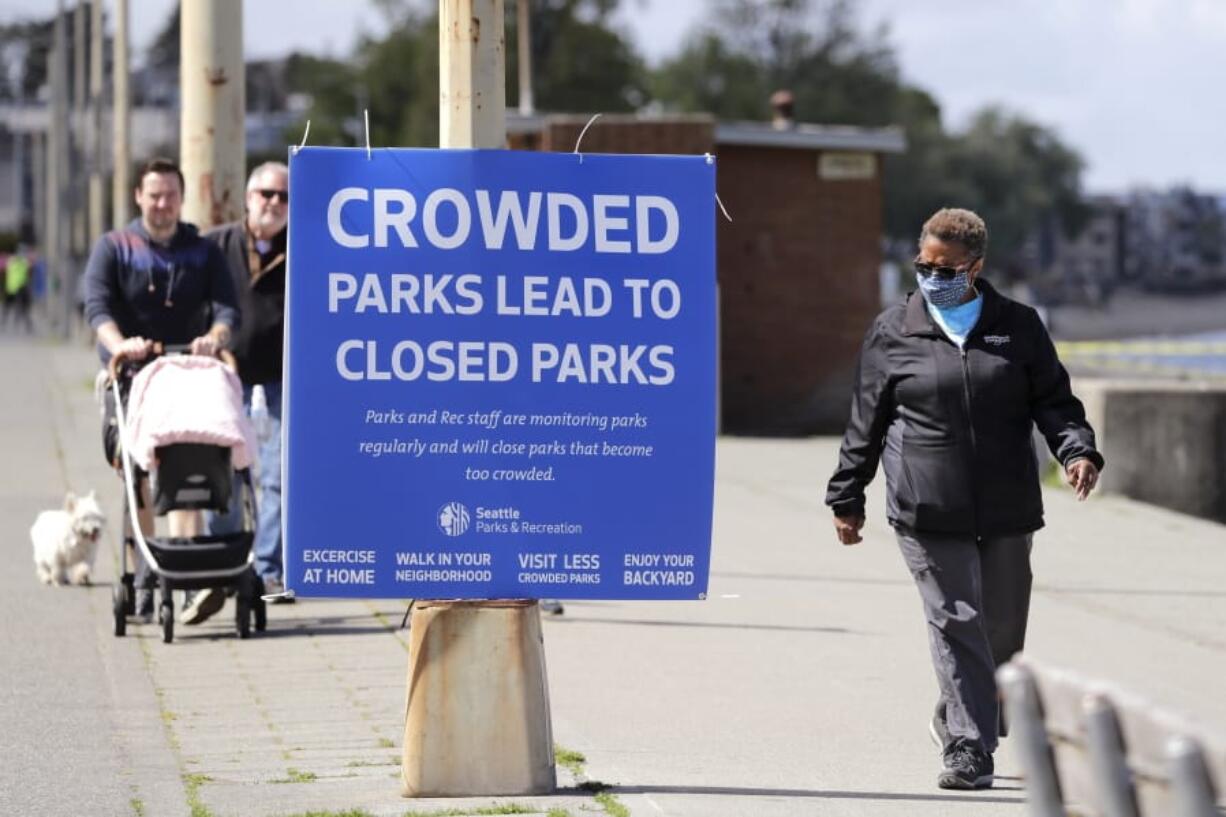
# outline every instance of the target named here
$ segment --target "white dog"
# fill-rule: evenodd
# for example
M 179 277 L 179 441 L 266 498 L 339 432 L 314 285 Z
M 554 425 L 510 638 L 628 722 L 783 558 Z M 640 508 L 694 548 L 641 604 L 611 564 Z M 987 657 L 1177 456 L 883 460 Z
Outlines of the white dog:
M 70 492 L 66 495 L 64 510 L 42 511 L 30 530 L 37 575 L 42 583 L 61 585 L 70 579 L 74 584 L 86 585 L 90 583 L 90 572 L 100 538 L 106 524 L 105 516 L 92 490 L 87 496 L 79 497 Z

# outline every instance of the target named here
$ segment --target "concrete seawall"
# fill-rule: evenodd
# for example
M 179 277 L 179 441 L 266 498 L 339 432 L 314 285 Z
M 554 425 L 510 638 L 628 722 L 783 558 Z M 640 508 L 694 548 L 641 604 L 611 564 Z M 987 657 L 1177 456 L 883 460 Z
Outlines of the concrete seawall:
M 1074 392 L 1082 399 L 1107 464 L 1103 474 L 1102 489 L 1174 510 L 1226 523 L 1226 384 L 1191 381 L 1081 378 L 1074 381 Z

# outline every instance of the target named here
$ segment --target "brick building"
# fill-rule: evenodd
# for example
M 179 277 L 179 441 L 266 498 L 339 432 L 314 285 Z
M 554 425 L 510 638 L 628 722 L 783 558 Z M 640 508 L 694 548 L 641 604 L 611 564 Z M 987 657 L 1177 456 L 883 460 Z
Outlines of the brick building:
M 881 154 L 903 150 L 904 138 L 900 130 L 750 123 L 717 123 L 706 115 L 657 118 L 603 116 L 583 136 L 582 149 L 591 153 L 716 154 L 717 190 L 733 221 L 717 218 L 717 272 L 720 289 L 720 340 L 721 421 L 725 432 L 787 434 L 841 431 L 848 408 L 850 382 L 863 333 L 880 308 L 878 275 L 881 262 L 882 210 Z M 510 117 L 508 138 L 513 149 L 572 151 L 588 116 Z

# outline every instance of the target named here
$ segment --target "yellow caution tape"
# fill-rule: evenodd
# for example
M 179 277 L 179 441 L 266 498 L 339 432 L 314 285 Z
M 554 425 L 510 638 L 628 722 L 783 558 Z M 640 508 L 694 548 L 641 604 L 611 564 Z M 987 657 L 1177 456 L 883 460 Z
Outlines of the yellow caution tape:
M 1226 355 L 1226 342 L 1158 341 L 1063 341 L 1055 344 L 1060 355 L 1115 355 L 1124 354 L 1128 355 L 1171 356 L 1197 356 Z

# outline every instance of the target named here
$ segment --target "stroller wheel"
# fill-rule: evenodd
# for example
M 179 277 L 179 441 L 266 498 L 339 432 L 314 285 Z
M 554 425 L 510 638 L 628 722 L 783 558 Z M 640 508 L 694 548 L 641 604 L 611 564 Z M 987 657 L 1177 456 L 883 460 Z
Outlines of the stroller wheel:
M 163 632 L 163 643 L 169 643 L 173 642 L 174 626 L 174 617 L 173 595 L 168 580 L 162 579 L 161 602 L 159 609 L 159 617 Z
M 123 583 L 116 583 L 113 588 L 113 606 L 112 604 L 114 623 L 113 632 L 116 637 L 123 637 L 126 633 L 126 619 L 129 602 L 128 601 L 126 588 Z
M 124 612 L 125 615 L 135 615 L 136 611 L 135 606 L 135 589 L 134 584 L 135 576 L 131 573 L 124 573 L 121 580 L 122 588 L 124 592 L 124 601 L 125 605 Z

